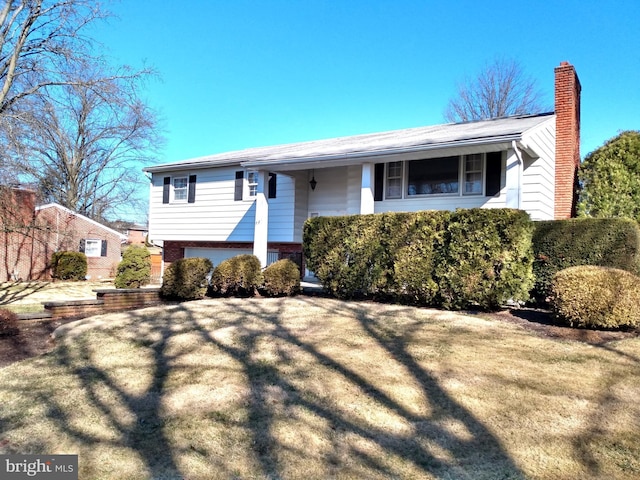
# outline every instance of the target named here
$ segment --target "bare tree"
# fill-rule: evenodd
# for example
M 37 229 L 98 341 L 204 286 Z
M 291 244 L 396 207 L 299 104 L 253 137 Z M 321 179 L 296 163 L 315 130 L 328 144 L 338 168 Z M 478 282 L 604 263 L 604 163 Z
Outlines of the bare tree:
M 104 80 L 104 76 L 94 72 L 85 73 L 84 77 L 54 89 L 43 87 L 23 104 L 29 106 L 30 115 L 23 118 L 21 133 L 14 143 L 12 158 L 24 179 L 37 185 L 45 201 L 53 201 L 91 218 L 102 221 L 120 216 L 127 210 L 147 210 L 141 203 L 140 192 L 146 192 L 146 180 L 141 170 L 143 164 L 152 162 L 152 156 L 163 141 L 157 131 L 157 123 L 155 115 L 138 96 L 139 85 L 145 75 Z M 101 82 L 88 86 L 92 78 L 103 78 Z
M 513 60 L 505 59 L 495 59 L 492 63 L 487 63 L 475 79 L 468 79 L 458 85 L 458 91 L 456 96 L 450 100 L 444 113 L 444 117 L 447 121 L 454 122 L 480 120 L 507 116 L 539 113 L 545 110 L 542 100 L 544 96 L 538 87 L 535 79 L 526 75 L 519 63 Z
M 141 83 L 154 73 L 150 69 L 134 70 L 127 67 L 111 68 L 105 58 L 93 55 L 96 50 L 92 39 L 84 34 L 87 25 L 108 16 L 96 0 L 5 0 L 0 9 L 0 173 L 37 185 L 44 199 L 56 202 L 96 220 L 104 220 L 106 215 L 119 216 L 121 207 L 144 209 L 138 205 L 140 188 L 147 190 L 141 171 L 141 162 L 151 162 L 149 157 L 160 143 L 155 115 L 138 96 Z
M 0 10 L 0 115 L 6 114 L 21 100 L 47 86 L 59 85 L 68 83 L 72 77 L 66 76 L 70 72 L 77 72 L 94 61 L 90 54 L 91 39 L 83 35 L 83 29 L 92 22 L 105 16 L 99 3 L 93 0 L 5 0 Z

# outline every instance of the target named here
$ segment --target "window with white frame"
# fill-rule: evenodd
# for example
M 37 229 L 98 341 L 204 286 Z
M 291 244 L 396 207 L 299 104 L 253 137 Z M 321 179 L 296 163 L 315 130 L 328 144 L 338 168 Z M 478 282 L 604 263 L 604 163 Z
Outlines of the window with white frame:
M 173 200 L 177 202 L 187 201 L 188 195 L 188 177 L 173 177 Z
M 100 257 L 102 250 L 102 240 L 96 239 L 85 239 L 84 244 L 84 252 L 87 257 Z
M 478 154 L 464 155 L 464 184 L 463 195 L 482 195 L 483 164 L 483 155 L 479 153 Z
M 459 156 L 408 161 L 408 171 L 407 196 L 442 194 L 459 194 Z
M 393 162 L 387 163 L 387 174 L 386 193 L 385 195 L 386 199 L 397 199 L 402 198 L 403 166 L 403 162 L 399 161 L 397 162 Z
M 254 197 L 257 195 L 258 185 L 258 172 L 254 171 L 247 171 L 247 183 L 248 193 L 249 197 Z

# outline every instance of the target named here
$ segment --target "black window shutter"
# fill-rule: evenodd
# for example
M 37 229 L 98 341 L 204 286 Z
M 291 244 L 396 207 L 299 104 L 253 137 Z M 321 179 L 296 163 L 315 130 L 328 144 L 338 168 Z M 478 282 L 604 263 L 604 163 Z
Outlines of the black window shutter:
M 195 201 L 196 187 L 196 180 L 197 176 L 195 175 L 190 175 L 188 181 L 188 203 L 194 203 Z
M 485 192 L 486 196 L 495 196 L 500 193 L 501 185 L 502 157 L 502 152 L 490 152 L 486 154 L 486 169 Z
M 277 184 L 277 174 L 273 173 L 270 173 L 269 175 L 268 194 L 268 198 L 276 198 Z
M 385 164 L 381 163 L 377 163 L 379 164 L 375 164 L 374 177 L 374 201 L 383 201 L 384 179 L 384 172 Z
M 236 171 L 235 174 L 235 182 L 234 201 L 238 201 L 242 200 L 243 194 L 243 186 L 244 172 L 242 171 Z
M 165 204 L 169 203 L 170 193 L 170 191 L 171 177 L 164 177 L 163 186 L 163 204 Z
M 102 257 L 106 257 L 107 255 L 107 242 L 106 240 L 102 240 L 101 243 L 101 255 Z
M 85 253 L 85 239 L 81 239 L 79 245 L 79 252 L 84 253 Z

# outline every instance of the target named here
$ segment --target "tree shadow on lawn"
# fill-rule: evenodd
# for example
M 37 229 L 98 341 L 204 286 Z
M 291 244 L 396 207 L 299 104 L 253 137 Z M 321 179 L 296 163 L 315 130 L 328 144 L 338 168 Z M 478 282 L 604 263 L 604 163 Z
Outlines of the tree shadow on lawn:
M 44 289 L 49 285 L 49 282 L 12 282 L 10 283 L 5 283 L 0 285 L 0 308 L 26 298 L 31 295 Z
M 211 411 L 207 421 L 246 430 L 252 439 L 245 450 L 259 470 L 258 475 L 268 478 L 291 477 L 289 459 L 293 457 L 303 466 L 309 452 L 302 436 L 286 444 L 274 430 L 284 415 L 298 416 L 299 412 L 319 421 L 321 431 L 314 432 L 328 439 L 329 449 L 316 455 L 323 466 L 324 472 L 300 471 L 299 477 L 368 476 L 397 477 L 399 473 L 391 457 L 420 475 L 442 478 L 525 478 L 523 474 L 496 437 L 468 410 L 448 394 L 428 371 L 421 367 L 408 350 L 406 341 L 411 331 L 396 335 L 385 332 L 381 323 L 356 304 L 316 299 L 303 300 L 308 307 L 323 308 L 326 316 L 342 315 L 355 319 L 365 337 L 372 340 L 412 377 L 409 381 L 418 385 L 423 399 L 431 407 L 428 413 L 420 413 L 399 400 L 388 390 L 371 382 L 350 363 L 323 352 L 291 323 L 284 321 L 286 298 L 269 303 L 262 301 L 211 305 L 210 318 L 195 314 L 189 304 L 168 307 L 146 318 L 145 310 L 130 313 L 136 320 L 125 329 L 142 322 L 147 331 L 141 333 L 140 341 L 151 355 L 151 383 L 143 390 L 133 395 L 117 382 L 109 368 L 100 366 L 93 360 L 97 349 L 83 337 L 75 338 L 73 348 L 64 343 L 53 354 L 81 385 L 82 393 L 116 434 L 110 439 L 75 425 L 68 407 L 51 397 L 38 399 L 48 406 L 48 418 L 68 436 L 90 448 L 104 443 L 137 452 L 151 478 L 184 478 L 180 458 L 185 453 L 172 438 L 162 404 L 170 374 L 191 351 L 187 348 L 172 354 L 168 346 L 178 320 L 181 332 L 192 332 L 217 351 L 231 358 L 240 369 L 247 387 L 246 418 L 239 421 Z M 357 414 L 334 403 L 330 392 L 311 391 L 300 379 L 284 371 L 284 367 L 294 368 L 301 358 L 307 358 L 342 385 L 346 385 L 374 410 L 388 412 L 409 430 L 395 431 L 362 413 Z M 196 453 L 205 459 L 219 478 L 229 478 L 236 475 L 224 459 L 217 458 L 211 448 L 196 446 Z M 442 426 L 447 420 L 463 426 L 467 434 L 458 436 Z M 275 359 L 265 362 L 261 349 L 265 341 L 274 348 Z M 234 329 L 233 342 L 222 341 L 217 334 L 218 329 Z M 234 318 L 212 326 L 209 320 L 232 311 Z M 114 408 L 108 397 L 117 398 L 118 408 Z M 203 366 L 202 376 L 213 366 Z M 370 365 L 370 369 L 385 368 L 381 365 Z M 203 348 L 200 342 L 194 349 Z
M 303 409 L 322 419 L 334 439 L 332 452 L 326 457 L 333 466 L 330 476 L 344 474 L 344 460 L 356 458 L 371 471 L 386 477 L 398 476 L 384 460 L 357 446 L 348 445 L 340 439 L 354 436 L 407 463 L 426 475 L 483 478 L 524 478 L 523 474 L 500 444 L 499 440 L 468 411 L 446 393 L 429 373 L 419 366 L 407 351 L 401 338 L 383 339 L 378 330 L 379 325 L 361 309 L 351 308 L 345 303 L 344 312 L 326 311 L 327 315 L 343 314 L 356 317 L 365 332 L 411 373 L 421 387 L 424 398 L 433 406 L 433 412 L 422 416 L 398 401 L 389 393 L 374 385 L 349 365 L 336 360 L 324 353 L 282 323 L 282 313 L 274 314 L 264 310 L 261 314 L 273 329 L 267 335 L 279 345 L 285 345 L 313 357 L 315 361 L 367 396 L 378 407 L 388 410 L 413 428 L 410 434 L 388 432 L 384 425 L 365 424 L 343 411 L 337 410 L 322 398 L 312 396 L 281 374 L 277 364 L 294 361 L 288 348 L 280 348 L 276 364 L 266 364 L 254 358 L 259 339 L 265 337 L 265 332 L 245 328 L 242 321 L 237 322 L 242 340 L 238 348 L 222 344 L 205 328 L 197 329 L 201 335 L 237 360 L 243 366 L 251 391 L 250 411 L 248 425 L 253 433 L 254 449 L 262 468 L 262 473 L 269 478 L 279 478 L 283 475 L 277 451 L 280 446 L 277 438 L 271 435 L 275 414 L 269 401 L 274 386 L 286 394 L 284 401 L 288 410 Z M 472 438 L 460 438 L 440 426 L 448 418 L 465 426 Z M 248 318 L 255 316 L 256 311 L 247 309 L 242 312 Z M 434 451 L 445 451 L 449 455 L 435 455 Z M 373 364 L 371 368 L 385 368 Z
M 169 364 L 172 359 L 166 352 L 167 342 L 173 333 L 169 322 L 161 320 L 153 323 L 148 334 L 157 335 L 161 338 L 149 345 L 153 359 L 150 385 L 146 390 L 137 394 L 130 393 L 118 383 L 108 368 L 98 366 L 94 359 L 96 346 L 82 336 L 75 339 L 73 348 L 64 342 L 54 353 L 60 364 L 77 379 L 81 387 L 82 394 L 92 407 L 100 412 L 101 423 L 106 423 L 109 429 L 116 432 L 117 439 L 109 440 L 102 434 L 92 434 L 90 429 L 79 426 L 69 418 L 73 415 L 67 406 L 57 403 L 54 397 L 40 398 L 41 401 L 49 406 L 47 415 L 63 433 L 89 447 L 107 443 L 115 447 L 129 449 L 138 452 L 146 467 L 151 478 L 182 478 L 173 458 L 173 449 L 168 440 L 164 427 L 165 421 L 161 412 L 162 393 L 167 376 L 171 368 Z M 116 404 L 109 398 L 116 398 Z

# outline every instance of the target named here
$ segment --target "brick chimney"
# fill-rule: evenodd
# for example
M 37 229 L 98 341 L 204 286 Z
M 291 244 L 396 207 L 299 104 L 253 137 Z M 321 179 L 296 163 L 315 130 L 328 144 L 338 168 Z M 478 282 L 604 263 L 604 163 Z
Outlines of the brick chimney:
M 556 132 L 555 201 L 555 219 L 563 219 L 575 216 L 577 189 L 577 170 L 580 163 L 580 102 L 581 86 L 574 67 L 564 60 L 555 70 L 555 98 Z

